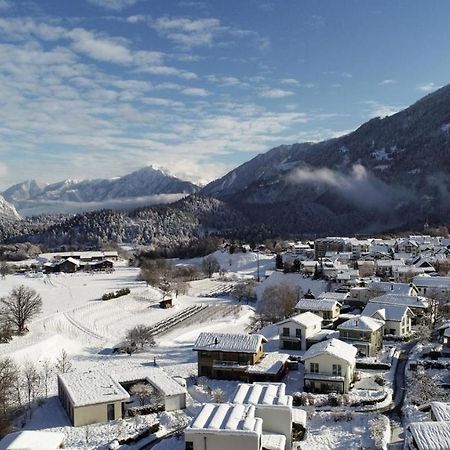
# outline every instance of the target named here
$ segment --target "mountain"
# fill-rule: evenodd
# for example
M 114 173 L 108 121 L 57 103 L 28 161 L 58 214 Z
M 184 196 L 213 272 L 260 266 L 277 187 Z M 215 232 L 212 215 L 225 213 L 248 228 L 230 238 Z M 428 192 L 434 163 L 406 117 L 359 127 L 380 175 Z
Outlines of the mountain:
M 8 188 L 3 194 L 7 200 L 14 204 L 21 213 L 25 216 L 50 213 L 75 212 L 86 211 L 107 208 L 134 208 L 149 204 L 173 202 L 188 194 L 196 193 L 200 189 L 190 182 L 184 181 L 169 175 L 159 169 L 149 166 L 124 176 L 112 179 L 99 179 L 78 181 L 74 180 L 67 180 L 42 186 L 32 179 Z
M 334 234 L 371 233 L 400 228 L 419 228 L 428 219 L 431 223 L 450 224 L 450 84 L 425 97 L 406 109 L 389 117 L 372 119 L 353 132 L 341 137 L 317 143 L 304 143 L 278 147 L 256 157 L 203 188 L 201 192 L 229 203 L 246 214 L 254 222 L 266 225 L 275 233 L 286 234 Z
M 14 206 L 9 203 L 4 197 L 0 195 L 0 221 L 5 222 L 10 222 L 18 220 L 22 217 L 18 214 Z

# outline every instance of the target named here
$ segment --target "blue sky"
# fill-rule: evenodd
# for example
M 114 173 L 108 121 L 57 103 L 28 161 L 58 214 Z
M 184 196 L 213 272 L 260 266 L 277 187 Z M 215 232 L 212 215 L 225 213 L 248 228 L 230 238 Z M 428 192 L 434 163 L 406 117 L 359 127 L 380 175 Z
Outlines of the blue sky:
M 450 4 L 447 0 L 428 2 L 416 0 L 213 0 L 209 1 L 165 0 L 0 0 L 0 188 L 32 177 L 47 182 L 69 178 L 89 178 L 118 176 L 149 164 L 165 167 L 173 174 L 193 181 L 206 182 L 217 177 L 259 153 L 281 144 L 330 138 L 348 132 L 375 115 L 390 115 L 448 82 L 450 70 Z

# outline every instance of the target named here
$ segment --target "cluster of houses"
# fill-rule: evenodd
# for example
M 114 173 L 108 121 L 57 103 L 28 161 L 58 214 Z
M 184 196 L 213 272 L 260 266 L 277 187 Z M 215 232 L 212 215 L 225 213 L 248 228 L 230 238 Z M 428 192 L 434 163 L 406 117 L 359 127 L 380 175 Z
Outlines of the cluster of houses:
M 78 252 L 65 252 L 44 254 L 39 258 L 43 261 L 43 269 L 45 273 L 58 273 L 62 272 L 67 273 L 74 273 L 80 271 L 104 271 L 113 270 L 114 262 L 118 260 L 118 251 L 80 251 Z

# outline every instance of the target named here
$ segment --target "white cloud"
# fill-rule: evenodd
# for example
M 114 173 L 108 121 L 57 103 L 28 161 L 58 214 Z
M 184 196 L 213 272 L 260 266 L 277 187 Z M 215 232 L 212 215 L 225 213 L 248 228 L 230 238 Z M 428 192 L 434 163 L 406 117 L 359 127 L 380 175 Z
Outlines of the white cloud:
M 124 9 L 132 6 L 141 0 L 87 0 L 88 2 L 96 6 L 115 11 L 120 11 Z
M 13 5 L 12 1 L 8 0 L 0 0 L 0 11 L 4 11 L 7 10 L 12 9 Z
M 417 86 L 417 89 L 420 91 L 428 93 L 429 92 L 439 89 L 441 86 L 437 85 L 433 82 L 428 82 Z
M 203 88 L 186 88 L 181 91 L 184 95 L 193 96 L 205 97 L 210 95 L 210 92 Z
M 290 85 L 295 86 L 299 86 L 300 84 L 300 83 L 297 79 L 291 78 L 282 78 L 284 79 L 280 79 L 280 81 L 281 83 Z
M 268 88 L 264 89 L 259 92 L 259 96 L 266 98 L 274 98 L 272 99 L 290 97 L 288 96 L 294 95 L 294 92 L 277 88 Z
M 404 106 L 401 106 L 385 104 L 375 101 L 366 101 L 361 103 L 366 104 L 366 112 L 369 118 L 376 117 L 382 117 L 390 116 L 396 113 L 405 108 Z
M 397 82 L 396 80 L 390 79 L 385 79 L 383 80 L 378 83 L 380 86 L 396 84 Z

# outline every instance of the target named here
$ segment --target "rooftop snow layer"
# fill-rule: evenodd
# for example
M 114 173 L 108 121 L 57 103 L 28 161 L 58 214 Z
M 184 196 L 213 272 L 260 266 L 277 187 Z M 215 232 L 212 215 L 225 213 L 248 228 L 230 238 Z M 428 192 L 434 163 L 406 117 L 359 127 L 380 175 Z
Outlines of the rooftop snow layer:
M 333 339 L 323 341 L 313 345 L 306 351 L 302 358 L 304 360 L 306 360 L 322 354 L 327 354 L 351 363 L 355 361 L 355 359 L 357 352 L 357 348 L 352 345 L 342 341 L 338 339 L 333 338 Z
M 286 438 L 284 435 L 278 434 L 268 434 L 264 433 L 262 436 L 261 441 L 261 447 L 267 450 L 284 450 L 286 446 Z
M 360 317 L 353 318 L 344 322 L 338 326 L 338 330 L 350 330 L 371 331 L 376 331 L 384 325 L 384 321 L 365 316 L 358 316 Z
M 395 294 L 387 294 L 369 299 L 369 303 L 379 303 L 390 304 L 403 305 L 408 306 L 412 308 L 427 308 L 429 303 L 425 297 L 418 296 L 414 296 Z
M 224 403 L 220 404 L 206 403 L 202 408 L 196 417 L 185 431 L 213 431 L 228 432 L 255 433 L 261 434 L 262 429 L 262 419 L 255 417 L 255 407 L 252 405 L 235 405 Z
M 450 277 L 430 276 L 417 276 L 413 278 L 413 283 L 420 287 L 441 288 L 450 288 Z
M 237 404 L 269 405 L 284 406 L 292 406 L 293 397 L 285 394 L 286 385 L 283 383 L 255 383 L 251 384 L 245 383 L 240 383 L 237 388 L 232 399 L 232 403 Z
M 304 298 L 299 300 L 294 309 L 300 310 L 319 311 L 328 311 L 334 308 L 339 302 L 334 299 L 306 299 Z
M 305 327 L 313 326 L 317 324 L 319 325 L 323 322 L 323 318 L 313 313 L 308 311 L 291 317 L 282 321 L 277 324 L 279 325 L 284 324 L 291 321 L 296 323 Z
M 40 431 L 27 431 L 18 432 L 12 433 L 4 437 L 0 442 L 0 450 L 36 450 L 40 449 L 45 450 L 57 449 L 60 448 L 64 441 L 65 437 L 64 433 Z
M 450 422 L 433 422 L 428 422 L 412 423 L 408 426 L 419 450 L 448 450 L 450 447 Z
M 410 284 L 406 283 L 396 283 L 390 282 L 374 281 L 369 285 L 369 289 L 373 291 L 380 291 L 388 293 L 389 292 L 394 293 L 392 294 L 408 295 L 410 294 L 411 288 Z
M 75 407 L 126 400 L 130 397 L 127 391 L 112 377 L 105 373 L 96 370 L 84 371 L 86 372 L 77 371 L 60 374 L 58 377 L 65 388 Z
M 367 304 L 361 314 L 363 316 L 373 317 L 375 313 L 379 312 L 383 319 L 384 320 L 401 322 L 403 318 L 408 312 L 412 315 L 412 313 L 408 306 L 402 305 L 389 305 L 381 303 L 372 302 Z
M 259 374 L 268 374 L 275 375 L 279 373 L 283 366 L 289 358 L 289 355 L 276 352 L 271 352 L 264 355 L 262 359 L 256 364 L 248 366 L 246 373 Z
M 248 353 L 257 353 L 262 343 L 267 341 L 263 335 L 257 334 L 236 334 L 220 333 L 202 332 L 198 337 L 193 349 L 197 351 L 201 350 L 208 351 L 237 352 Z
M 431 408 L 434 415 L 437 421 L 445 421 L 450 422 L 450 403 L 446 402 L 439 402 L 435 401 L 430 403 Z

